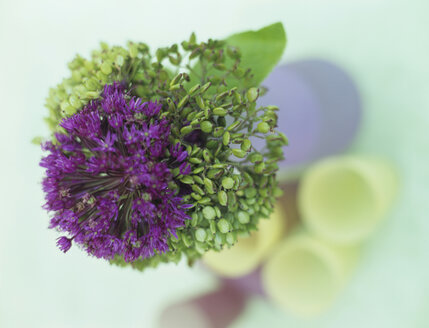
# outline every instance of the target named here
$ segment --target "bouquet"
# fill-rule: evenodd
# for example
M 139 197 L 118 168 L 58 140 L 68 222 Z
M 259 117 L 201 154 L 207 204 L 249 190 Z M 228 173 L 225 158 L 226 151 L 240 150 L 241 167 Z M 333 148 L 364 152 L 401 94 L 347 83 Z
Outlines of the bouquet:
M 46 104 L 50 114 L 46 119 L 52 133 L 48 141 L 41 142 L 45 155 L 39 164 L 47 171 L 42 183 L 46 201 L 44 208 L 51 214 L 50 227 L 59 231 L 58 246 L 65 253 L 75 244 L 91 255 L 119 265 L 130 265 L 139 270 L 165 262 L 177 262 L 184 256 L 190 264 L 210 250 L 220 251 L 235 244 L 238 238 L 257 229 L 259 220 L 269 217 L 276 199 L 281 193 L 276 181 L 277 162 L 283 158 L 283 146 L 288 143 L 286 136 L 276 131 L 278 106 L 258 106 L 257 99 L 266 91 L 260 84 L 282 56 L 286 41 L 282 24 L 276 23 L 260 30 L 235 34 L 224 40 L 197 41 L 195 34 L 185 41 L 152 52 L 145 43 L 128 42 L 127 47 L 102 45 L 100 49 L 93 51 L 89 59 L 78 56 L 69 63 L 70 75 L 50 91 Z

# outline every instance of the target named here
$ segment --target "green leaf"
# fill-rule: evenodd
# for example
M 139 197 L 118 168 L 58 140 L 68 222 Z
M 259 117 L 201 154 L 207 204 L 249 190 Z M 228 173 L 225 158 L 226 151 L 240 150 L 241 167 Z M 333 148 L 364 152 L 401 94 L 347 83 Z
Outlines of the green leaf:
M 281 58 L 286 45 L 286 35 L 282 23 L 279 22 L 268 26 L 256 31 L 248 31 L 232 35 L 226 39 L 227 44 L 239 48 L 242 55 L 241 60 L 241 66 L 246 69 L 250 67 L 254 76 L 252 80 L 254 86 L 258 86 L 268 75 L 276 65 Z
M 286 45 L 286 35 L 282 23 L 276 23 L 255 31 L 248 31 L 232 35 L 224 40 L 228 46 L 238 48 L 241 54 L 240 68 L 246 70 L 250 68 L 253 76 L 248 82 L 230 75 L 226 80 L 228 88 L 238 87 L 239 89 L 252 87 L 257 87 L 268 75 L 276 65 L 281 58 Z M 198 77 L 201 73 L 201 62 L 197 62 L 189 74 L 191 80 L 189 87 L 201 82 Z M 219 72 L 213 67 L 208 67 L 206 74 L 208 76 L 220 76 Z M 235 61 L 228 56 L 225 61 L 226 67 L 232 67 Z M 209 92 L 213 93 L 214 89 Z

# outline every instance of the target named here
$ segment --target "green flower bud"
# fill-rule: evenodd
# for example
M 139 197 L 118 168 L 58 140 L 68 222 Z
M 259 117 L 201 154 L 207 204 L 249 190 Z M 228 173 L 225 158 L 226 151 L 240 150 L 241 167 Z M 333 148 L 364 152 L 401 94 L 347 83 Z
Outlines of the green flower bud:
M 259 193 L 262 197 L 268 197 L 268 189 L 264 188 L 265 189 L 261 189 L 260 188 Z
M 223 145 L 227 146 L 229 144 L 230 140 L 230 133 L 227 131 L 226 131 L 223 136 Z
M 95 91 L 101 88 L 100 84 L 98 82 L 95 78 L 90 78 L 85 82 L 85 86 L 88 90 L 93 91 Z
M 234 245 L 236 243 L 237 239 L 234 233 L 230 232 L 226 234 L 226 238 L 225 238 L 227 243 L 230 245 Z
M 186 126 L 183 126 L 185 127 L 181 128 L 180 132 L 182 136 L 184 136 L 192 132 L 193 130 L 192 126 L 190 125 Z
M 202 163 L 202 160 L 200 158 L 192 157 L 193 158 L 189 158 L 189 162 L 193 164 L 198 164 Z
M 228 56 L 232 58 L 233 59 L 238 59 L 242 56 L 241 55 L 239 51 L 236 47 L 230 46 L 227 47 L 227 52 Z
M 103 73 L 107 75 L 111 74 L 112 72 L 112 63 L 108 62 L 104 62 L 101 66 L 100 68 Z
M 187 184 L 193 184 L 194 182 L 194 181 L 191 176 L 187 175 L 189 176 L 185 176 L 180 179 L 181 182 Z
M 194 211 L 191 215 L 192 220 L 191 221 L 191 225 L 194 227 L 198 224 L 199 218 L 198 214 L 195 212 Z
M 205 254 L 205 253 L 207 250 L 206 244 L 205 244 L 201 242 L 196 242 L 195 244 L 195 248 L 197 252 L 201 255 Z
M 205 109 L 205 104 L 203 98 L 201 96 L 197 96 L 195 99 L 197 104 L 198 105 L 200 109 Z
M 247 188 L 247 190 L 246 188 L 244 192 L 246 197 L 247 198 L 253 198 L 257 195 L 257 191 L 256 188 Z
M 206 240 L 207 234 L 205 230 L 201 228 L 197 229 L 195 233 L 195 237 L 198 241 L 203 242 Z
M 171 86 L 178 84 L 182 78 L 182 74 L 180 74 L 182 73 L 178 74 L 171 80 L 170 85 Z
M 210 133 L 212 130 L 213 124 L 209 121 L 203 121 L 200 125 L 201 130 L 206 133 Z
M 186 96 L 182 98 L 180 102 L 178 103 L 177 108 L 180 109 L 189 101 L 190 96 L 188 95 L 186 95 Z
M 191 189 L 192 187 L 192 190 L 196 192 L 202 196 L 206 195 L 205 194 L 205 192 L 196 184 L 192 184 Z
M 71 97 L 70 95 L 69 102 L 72 107 L 77 109 L 78 108 L 81 106 L 81 101 L 74 95 L 72 95 Z
M 258 153 L 255 152 L 255 153 L 250 154 L 248 157 L 248 160 L 249 158 L 250 162 L 255 163 L 261 163 L 259 162 L 263 161 L 263 157 L 262 154 Z
M 220 190 L 218 194 L 218 198 L 219 202 L 222 206 L 226 206 L 227 204 L 228 196 L 227 198 L 227 193 L 225 191 L 221 190 Z
M 243 121 L 236 121 L 230 125 L 227 129 L 229 131 L 230 131 L 238 127 L 242 122 Z
M 223 234 L 222 234 L 218 232 L 218 233 L 215 234 L 215 238 L 214 239 L 215 243 L 220 250 L 225 241 L 224 240 Z
M 221 107 L 217 107 L 219 108 L 214 108 L 213 110 L 213 114 L 216 115 L 221 116 L 225 116 L 228 112 L 229 111 Z
M 233 188 L 234 184 L 234 180 L 233 179 L 229 177 L 226 177 L 222 179 L 222 184 L 223 188 L 228 189 L 229 189 Z
M 244 171 L 243 176 L 245 180 L 248 184 L 253 185 L 254 183 L 253 179 L 250 174 L 249 175 L 246 171 L 245 173 Z
M 264 122 L 260 122 L 257 126 L 257 132 L 263 133 L 267 133 L 270 129 L 270 125 L 269 127 L 268 123 Z
M 265 168 L 265 164 L 266 163 L 262 162 L 258 164 L 256 164 L 254 168 L 255 172 L 259 174 L 263 172 Z
M 129 43 L 128 45 L 129 49 L 129 54 L 131 58 L 136 58 L 138 55 L 138 50 L 137 45 L 133 43 Z
M 192 120 L 190 124 L 192 127 L 196 127 L 200 124 L 201 120 L 202 119 L 197 118 L 193 120 Z
M 232 153 L 235 154 L 233 155 L 239 158 L 244 158 L 246 156 L 247 152 L 240 149 L 232 149 Z
M 176 85 L 171 85 L 169 89 L 171 91 L 177 90 L 181 88 L 181 85 L 179 84 L 174 84 Z
M 246 96 L 249 102 L 255 102 L 259 95 L 259 90 L 256 88 L 250 88 L 247 92 Z
M 278 106 L 270 105 L 265 107 L 267 108 L 265 109 L 272 111 L 278 111 L 279 109 L 279 107 Z
M 235 192 L 231 191 L 230 191 L 227 193 L 228 197 L 228 204 L 232 206 L 236 204 L 237 198 Z
M 115 60 L 115 64 L 120 67 L 123 66 L 124 62 L 124 57 L 122 55 L 118 55 Z
M 240 94 L 239 93 L 235 93 L 234 96 L 235 104 L 240 104 L 242 103 L 242 99 Z
M 210 87 L 211 86 L 211 82 L 208 82 L 202 86 L 201 89 L 200 93 L 202 94 L 206 92 Z
M 227 68 L 224 64 L 216 63 L 212 65 L 214 66 L 212 67 L 214 67 L 219 70 L 221 71 L 225 71 Z
M 209 194 L 213 194 L 214 192 L 213 183 L 210 179 L 206 178 L 204 178 L 204 184 Z
M 211 199 L 208 197 L 204 197 L 202 198 L 197 202 L 202 205 L 207 205 L 211 203 Z
M 180 54 L 178 53 L 177 52 L 176 56 L 173 56 L 169 55 L 168 57 L 171 64 L 176 65 L 176 66 L 180 64 L 181 60 L 182 59 Z
M 205 170 L 204 166 L 202 166 L 200 167 L 195 168 L 192 172 L 194 174 L 198 174 Z
M 247 203 L 244 199 L 241 199 L 239 200 L 240 208 L 247 211 L 249 208 L 249 207 Z
M 219 137 L 223 135 L 224 131 L 224 128 L 222 127 L 216 127 L 213 132 L 213 136 L 215 137 Z
M 217 224 L 217 226 L 220 232 L 224 233 L 228 233 L 230 230 L 230 225 L 228 221 L 224 219 L 220 219 Z
M 215 218 L 216 214 L 216 213 L 213 207 L 209 206 L 205 206 L 203 209 L 203 213 L 204 217 L 208 220 L 213 220 Z
M 263 216 L 267 218 L 270 215 L 271 211 L 269 210 L 264 206 L 262 206 L 260 210 L 260 211 L 263 215 Z
M 249 139 L 245 139 L 242 143 L 241 145 L 241 149 L 246 152 L 249 152 L 251 150 L 252 144 L 250 140 Z
M 208 178 L 213 179 L 220 177 L 223 173 L 223 170 L 221 169 L 212 169 L 208 171 L 207 176 Z
M 210 167 L 215 168 L 224 168 L 228 166 L 228 164 L 222 163 L 218 163 L 214 164 Z
M 189 90 L 189 95 L 191 95 L 191 96 L 197 93 L 201 87 L 201 85 L 199 84 L 197 84 Z
M 216 225 L 215 221 L 213 220 L 209 222 L 209 226 L 210 230 L 212 233 L 213 234 L 215 234 L 217 232 Z
M 91 91 L 90 91 L 85 94 L 85 98 L 90 99 L 94 99 L 99 97 L 99 92 Z
M 210 152 L 206 149 L 203 152 L 203 156 L 204 160 L 206 163 L 210 163 L 211 161 L 212 156 Z
M 237 214 L 238 221 L 242 224 L 245 224 L 249 223 L 250 219 L 250 217 L 248 213 L 244 211 L 239 211 Z
M 281 132 L 278 132 L 278 134 L 281 138 L 283 143 L 284 146 L 285 144 L 285 146 L 289 144 L 287 136 Z
M 230 92 L 226 91 L 221 93 L 216 97 L 216 102 L 220 102 L 221 101 L 227 96 L 228 96 L 228 93 Z
M 216 215 L 219 219 L 220 218 L 222 214 L 219 208 L 220 207 L 215 206 L 214 208 L 216 213 Z
M 189 40 L 189 44 L 193 45 L 194 44 L 196 43 L 196 34 L 193 32 L 192 32 Z
M 239 186 L 241 182 L 241 176 L 236 174 L 233 176 L 234 182 L 234 186 L 236 190 Z

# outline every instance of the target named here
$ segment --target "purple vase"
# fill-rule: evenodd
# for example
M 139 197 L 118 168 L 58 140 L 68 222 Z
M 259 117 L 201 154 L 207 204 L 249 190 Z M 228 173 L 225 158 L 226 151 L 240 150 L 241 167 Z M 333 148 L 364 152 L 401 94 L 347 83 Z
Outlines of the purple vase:
M 233 286 L 225 284 L 221 284 L 217 290 L 199 296 L 189 300 L 174 304 L 168 307 L 162 312 L 159 323 L 159 327 L 166 328 L 172 327 L 177 328 L 221 328 L 228 327 L 234 321 L 235 321 L 242 312 L 246 303 L 246 294 Z
M 262 84 L 269 91 L 257 101 L 259 105 L 277 105 L 280 109 L 278 113 L 278 129 L 288 137 L 289 145 L 284 150 L 286 159 L 279 163 L 280 170 L 279 175 L 280 180 L 296 178 L 307 165 L 321 158 L 343 152 L 353 141 L 357 133 L 361 120 L 361 102 L 357 87 L 347 73 L 337 66 L 328 61 L 316 60 L 302 60 L 277 67 Z M 257 139 L 253 144 L 259 149 L 265 146 Z

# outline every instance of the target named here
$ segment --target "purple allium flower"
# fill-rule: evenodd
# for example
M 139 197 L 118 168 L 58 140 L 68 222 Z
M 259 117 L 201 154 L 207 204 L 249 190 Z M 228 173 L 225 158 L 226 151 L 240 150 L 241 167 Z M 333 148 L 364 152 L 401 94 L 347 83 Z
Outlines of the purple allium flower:
M 129 96 L 124 87 L 115 83 L 105 86 L 100 99 L 93 101 L 71 117 L 65 118 L 60 124 L 66 133 L 56 133 L 56 143 L 48 142 L 43 145 L 43 149 L 49 153 L 39 164 L 46 169 L 46 176 L 43 181 L 43 188 L 46 195 L 45 209 L 54 212 L 49 228 L 55 228 L 68 234 L 70 238 L 60 237 L 57 242 L 60 249 L 65 252 L 69 250 L 73 241 L 86 249 L 88 253 L 100 258 L 112 259 L 117 255 L 121 256 L 128 262 L 166 252 L 169 248 L 167 241 L 170 235 L 176 236 L 176 228 L 185 226 L 185 220 L 190 218 L 185 212 L 190 206 L 184 203 L 180 196 L 184 192 L 172 187 L 175 181 L 172 170 L 178 167 L 181 174 L 186 175 L 190 173 L 190 166 L 186 161 L 188 154 L 180 143 L 172 145 L 169 139 L 171 126 L 168 120 L 159 116 L 161 105 L 156 102 L 144 102 L 139 98 Z
M 67 252 L 71 247 L 71 239 L 70 239 L 66 237 L 62 236 L 57 239 L 57 244 L 60 249 L 64 252 Z

